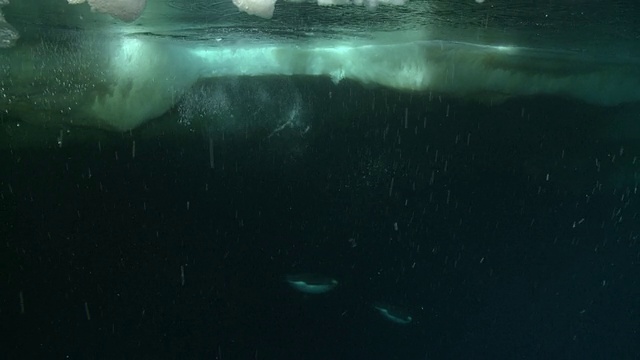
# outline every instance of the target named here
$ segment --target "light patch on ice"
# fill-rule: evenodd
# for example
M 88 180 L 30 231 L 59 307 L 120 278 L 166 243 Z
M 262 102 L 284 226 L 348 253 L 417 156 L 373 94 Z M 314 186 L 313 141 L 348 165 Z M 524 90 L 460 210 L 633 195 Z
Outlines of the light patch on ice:
M 302 46 L 280 45 L 270 45 L 255 47 L 202 48 L 192 51 L 195 56 L 203 59 L 209 70 L 203 71 L 203 77 L 214 77 L 234 75 L 254 76 L 267 75 L 321 75 L 330 77 L 335 83 L 348 78 L 367 84 L 376 84 L 400 90 L 417 91 L 436 91 L 462 97 L 478 98 L 483 100 L 542 94 L 563 96 L 601 105 L 613 105 L 640 100 L 640 70 L 631 65 L 601 63 L 565 54 L 557 54 L 508 46 L 492 46 L 436 41 L 414 41 L 394 43 L 357 42 L 343 43 L 333 41 Z
M 373 9 L 380 5 L 389 5 L 398 6 L 406 4 L 407 0 L 285 0 L 288 2 L 298 3 L 303 2 L 316 2 L 320 6 L 345 6 L 349 5 L 364 6 Z

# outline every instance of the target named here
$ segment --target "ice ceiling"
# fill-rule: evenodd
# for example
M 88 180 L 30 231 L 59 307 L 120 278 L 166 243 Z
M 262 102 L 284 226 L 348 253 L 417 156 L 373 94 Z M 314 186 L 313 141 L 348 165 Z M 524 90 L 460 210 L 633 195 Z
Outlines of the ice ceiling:
M 296 75 L 328 77 L 336 83 L 348 79 L 367 84 L 420 93 L 433 92 L 495 104 L 512 97 L 544 94 L 569 98 L 604 106 L 638 102 L 640 98 L 640 70 L 637 46 L 638 31 L 628 10 L 617 2 L 583 1 L 477 1 L 323 0 L 311 3 L 264 0 L 203 1 L 171 0 L 84 0 L 16 1 L 0 0 L 0 86 L 0 105 L 6 115 L 30 122 L 45 125 L 73 124 L 123 131 L 132 129 L 166 112 L 199 80 L 241 76 Z

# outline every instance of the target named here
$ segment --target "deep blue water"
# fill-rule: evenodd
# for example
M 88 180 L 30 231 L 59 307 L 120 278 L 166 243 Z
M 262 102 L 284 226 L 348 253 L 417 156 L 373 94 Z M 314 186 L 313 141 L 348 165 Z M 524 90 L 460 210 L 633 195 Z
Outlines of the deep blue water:
M 5 148 L 0 156 L 1 233 L 0 328 L 3 358 L 158 359 L 636 359 L 640 353 L 640 256 L 637 181 L 639 145 L 631 139 L 608 136 L 612 118 L 625 109 L 592 107 L 558 98 L 530 98 L 494 105 L 465 102 L 432 94 L 406 94 L 344 82 L 335 86 L 327 80 L 293 79 L 302 97 L 309 132 L 289 128 L 269 138 L 269 129 L 257 127 L 226 132 L 210 125 L 146 138 L 144 128 L 127 134 L 103 134 L 102 140 L 56 145 L 54 137 L 41 147 Z M 298 293 L 283 282 L 285 274 L 313 271 L 335 277 L 341 283 L 330 293 L 313 296 Z M 412 314 L 413 322 L 403 326 L 386 321 L 371 307 L 378 300 L 401 306 Z M 170 115 L 157 121 L 176 122 Z

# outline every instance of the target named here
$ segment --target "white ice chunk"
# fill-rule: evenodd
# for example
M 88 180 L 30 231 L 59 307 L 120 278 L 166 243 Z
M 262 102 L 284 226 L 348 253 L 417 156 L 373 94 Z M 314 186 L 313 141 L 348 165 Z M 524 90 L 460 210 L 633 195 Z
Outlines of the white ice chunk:
M 142 13 L 146 5 L 146 0 L 67 0 L 69 4 L 80 4 L 86 1 L 91 7 L 92 11 L 108 14 L 120 20 L 127 22 L 131 22 L 137 19 Z
M 270 19 L 273 15 L 276 0 L 233 0 L 234 5 L 241 11 L 245 12 L 250 15 L 255 15 L 263 18 Z

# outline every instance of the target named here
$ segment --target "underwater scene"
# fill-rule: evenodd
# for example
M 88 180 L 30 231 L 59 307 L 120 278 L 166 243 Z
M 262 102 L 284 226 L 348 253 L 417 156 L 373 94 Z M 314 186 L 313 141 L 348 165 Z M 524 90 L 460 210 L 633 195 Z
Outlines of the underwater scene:
M 0 0 L 0 303 L 0 359 L 401 359 L 639 359 L 640 343 L 640 2 L 627 0 Z

